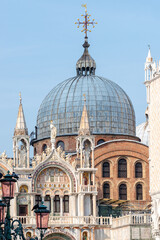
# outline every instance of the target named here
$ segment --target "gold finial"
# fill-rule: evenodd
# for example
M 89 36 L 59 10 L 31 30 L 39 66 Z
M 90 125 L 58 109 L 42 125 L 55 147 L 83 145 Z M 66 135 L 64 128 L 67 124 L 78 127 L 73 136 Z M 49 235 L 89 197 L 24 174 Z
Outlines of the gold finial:
M 86 94 L 83 94 L 84 98 L 84 102 L 86 102 Z
M 85 8 L 85 12 L 87 13 L 87 4 L 82 4 L 81 6 Z
M 77 19 L 79 21 L 77 22 L 74 23 L 79 25 L 77 27 L 79 28 L 80 25 L 83 25 L 83 29 L 80 31 L 85 33 L 85 37 L 87 38 L 87 34 L 88 30 L 90 32 L 92 31 L 87 28 L 91 25 L 92 25 L 94 29 L 95 25 L 96 24 L 98 23 L 94 21 L 94 18 L 91 22 L 90 20 L 90 16 L 92 16 L 88 14 L 87 11 L 87 4 L 82 4 L 82 7 L 85 7 L 85 15 L 81 14 L 83 15 L 80 15 L 84 17 L 84 21 L 80 21 L 81 20 Z
M 20 105 L 22 101 L 21 92 L 19 92 L 20 101 Z

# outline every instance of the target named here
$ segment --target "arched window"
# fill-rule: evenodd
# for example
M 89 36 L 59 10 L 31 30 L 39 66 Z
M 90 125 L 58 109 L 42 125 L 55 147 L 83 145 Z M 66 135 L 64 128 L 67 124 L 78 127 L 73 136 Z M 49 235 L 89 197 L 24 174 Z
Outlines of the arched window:
M 65 213 L 69 213 L 69 196 L 67 195 L 65 195 L 63 199 L 64 208 L 63 208 Z
M 139 162 L 135 164 L 135 177 L 138 178 L 142 178 L 142 164 Z
M 19 190 L 20 193 L 28 193 L 28 187 L 26 185 L 22 185 Z
M 34 155 L 38 154 L 37 153 L 37 151 L 35 147 L 34 149 Z
M 119 199 L 122 200 L 127 200 L 127 188 L 126 184 L 121 184 L 119 187 Z
M 127 178 L 127 161 L 124 159 L 120 159 L 118 162 L 118 177 L 121 178 Z
M 108 183 L 104 183 L 103 188 L 103 198 L 110 198 L 110 185 Z
M 97 145 L 101 144 L 105 142 L 103 139 L 99 139 L 97 142 Z
M 62 147 L 63 151 L 65 150 L 65 146 L 63 141 L 58 141 L 57 144 L 57 149 L 60 145 Z
M 136 187 L 136 200 L 143 200 L 143 195 L 142 184 L 137 184 Z
M 103 169 L 102 173 L 103 177 L 110 177 L 110 166 L 109 162 L 104 162 L 103 165 Z
M 60 211 L 60 199 L 59 195 L 55 195 L 54 202 L 54 212 L 59 213 Z
M 42 199 L 41 195 L 36 195 L 35 198 L 35 203 L 40 205 L 42 201 Z
M 47 146 L 46 144 L 43 144 L 42 148 L 42 152 L 46 152 Z
M 51 200 L 50 195 L 46 195 L 44 199 L 44 203 L 47 207 L 47 209 L 51 210 Z
M 83 232 L 83 240 L 88 240 L 88 232 L 84 231 L 86 232 Z

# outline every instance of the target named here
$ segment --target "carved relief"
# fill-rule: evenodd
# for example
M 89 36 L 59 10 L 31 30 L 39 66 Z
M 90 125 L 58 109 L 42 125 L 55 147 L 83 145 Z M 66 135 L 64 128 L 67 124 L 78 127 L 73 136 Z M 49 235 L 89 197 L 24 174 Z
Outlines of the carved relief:
M 9 158 L 7 158 L 6 151 L 5 151 L 1 154 L 0 158 L 4 163 L 10 165 L 8 166 L 13 167 L 13 159 Z

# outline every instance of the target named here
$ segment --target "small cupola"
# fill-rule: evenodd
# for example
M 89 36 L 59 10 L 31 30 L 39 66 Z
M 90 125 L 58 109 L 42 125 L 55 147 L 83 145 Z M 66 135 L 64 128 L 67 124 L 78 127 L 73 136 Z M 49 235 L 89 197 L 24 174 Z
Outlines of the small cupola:
M 95 60 L 91 57 L 88 50 L 89 46 L 90 46 L 88 42 L 88 38 L 86 37 L 85 36 L 85 41 L 83 45 L 84 49 L 84 52 L 80 59 L 77 62 L 76 67 L 77 75 L 85 75 L 83 76 L 90 75 L 95 75 L 96 64 Z

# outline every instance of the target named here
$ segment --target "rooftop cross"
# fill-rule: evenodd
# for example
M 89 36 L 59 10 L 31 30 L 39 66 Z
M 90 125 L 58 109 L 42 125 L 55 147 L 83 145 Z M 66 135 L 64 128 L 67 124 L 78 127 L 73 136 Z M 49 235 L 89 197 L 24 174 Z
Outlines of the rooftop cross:
M 87 34 L 88 30 L 90 32 L 92 31 L 88 29 L 89 25 L 92 25 L 94 29 L 95 25 L 96 24 L 98 23 L 94 21 L 94 18 L 91 22 L 90 20 L 90 16 L 92 16 L 88 14 L 87 11 L 87 4 L 83 4 L 82 7 L 85 7 L 85 15 L 82 14 L 81 16 L 84 17 L 84 21 L 80 21 L 81 20 L 77 19 L 79 21 L 77 22 L 74 23 L 79 25 L 77 27 L 78 29 L 80 25 L 83 25 L 83 30 L 80 31 L 85 33 L 85 38 L 87 38 Z

